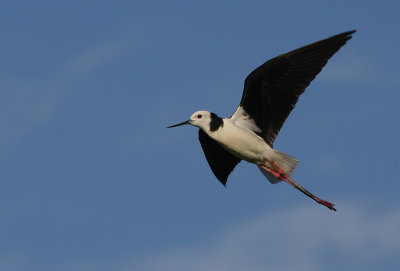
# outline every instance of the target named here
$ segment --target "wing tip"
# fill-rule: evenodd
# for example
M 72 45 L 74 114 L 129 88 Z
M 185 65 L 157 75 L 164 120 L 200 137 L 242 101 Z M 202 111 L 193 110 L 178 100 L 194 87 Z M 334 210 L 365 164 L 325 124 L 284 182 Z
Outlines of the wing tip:
M 352 29 L 352 30 L 347 31 L 342 34 L 346 35 L 350 35 L 356 32 L 357 30 L 356 29 Z
M 352 34 L 353 34 L 358 30 L 354 29 L 349 31 L 348 31 L 338 35 L 342 35 L 346 37 L 346 41 L 352 38 Z
M 358 30 L 354 29 L 352 30 L 350 30 L 336 35 L 332 36 L 331 37 L 326 39 L 327 40 L 344 40 L 344 44 L 345 43 L 352 38 L 352 34 L 353 34 Z

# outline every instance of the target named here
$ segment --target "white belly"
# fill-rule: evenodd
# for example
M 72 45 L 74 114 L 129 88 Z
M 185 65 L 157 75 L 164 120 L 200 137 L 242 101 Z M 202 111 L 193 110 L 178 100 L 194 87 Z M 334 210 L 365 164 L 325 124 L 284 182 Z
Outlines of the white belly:
M 212 138 L 218 142 L 226 149 L 233 154 L 242 159 L 252 163 L 260 164 L 260 163 L 264 164 L 269 161 L 273 160 L 274 152 L 272 148 L 267 144 L 265 142 L 262 138 L 251 132 L 235 125 L 228 120 L 224 119 L 224 126 L 213 133 L 209 134 Z

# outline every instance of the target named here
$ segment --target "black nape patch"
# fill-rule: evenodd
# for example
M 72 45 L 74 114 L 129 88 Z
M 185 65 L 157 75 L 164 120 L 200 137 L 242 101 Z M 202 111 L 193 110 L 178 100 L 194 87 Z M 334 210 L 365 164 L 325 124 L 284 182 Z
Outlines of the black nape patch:
M 211 113 L 211 114 L 210 131 L 213 132 L 217 130 L 221 127 L 223 126 L 223 122 L 222 118 L 218 117 L 215 113 Z

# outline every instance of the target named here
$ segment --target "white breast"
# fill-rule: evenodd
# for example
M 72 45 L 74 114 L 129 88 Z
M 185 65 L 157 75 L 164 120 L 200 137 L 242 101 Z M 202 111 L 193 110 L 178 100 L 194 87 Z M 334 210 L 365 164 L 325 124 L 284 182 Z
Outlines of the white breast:
M 224 124 L 221 128 L 214 132 L 208 132 L 209 135 L 226 149 L 235 155 L 242 159 L 252 163 L 263 163 L 267 161 L 271 160 L 274 152 L 263 139 L 251 131 L 236 125 L 229 119 L 223 119 Z

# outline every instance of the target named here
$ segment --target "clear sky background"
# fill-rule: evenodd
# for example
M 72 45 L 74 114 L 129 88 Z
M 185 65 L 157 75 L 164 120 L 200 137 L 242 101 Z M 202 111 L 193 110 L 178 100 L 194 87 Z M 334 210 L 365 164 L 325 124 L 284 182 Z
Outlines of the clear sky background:
M 0 270 L 191 270 L 195 271 L 216 270 L 305 270 L 399 270 L 400 240 L 400 207 L 398 170 L 400 166 L 400 134 L 399 3 L 395 1 L 204 1 L 2 1 L 0 14 Z M 233 113 L 239 102 L 245 77 L 264 61 L 298 47 L 352 29 L 357 29 L 355 35 L 331 60 L 301 98 L 275 141 L 275 148 L 298 158 L 300 163 L 292 177 L 317 195 L 335 203 L 338 211 L 333 213 L 284 183 L 271 185 L 252 164 L 241 162 L 231 175 L 226 188 L 217 181 L 204 158 L 194 126 L 169 129 L 164 127 L 186 120 L 196 110 L 208 110 L 227 117 Z

